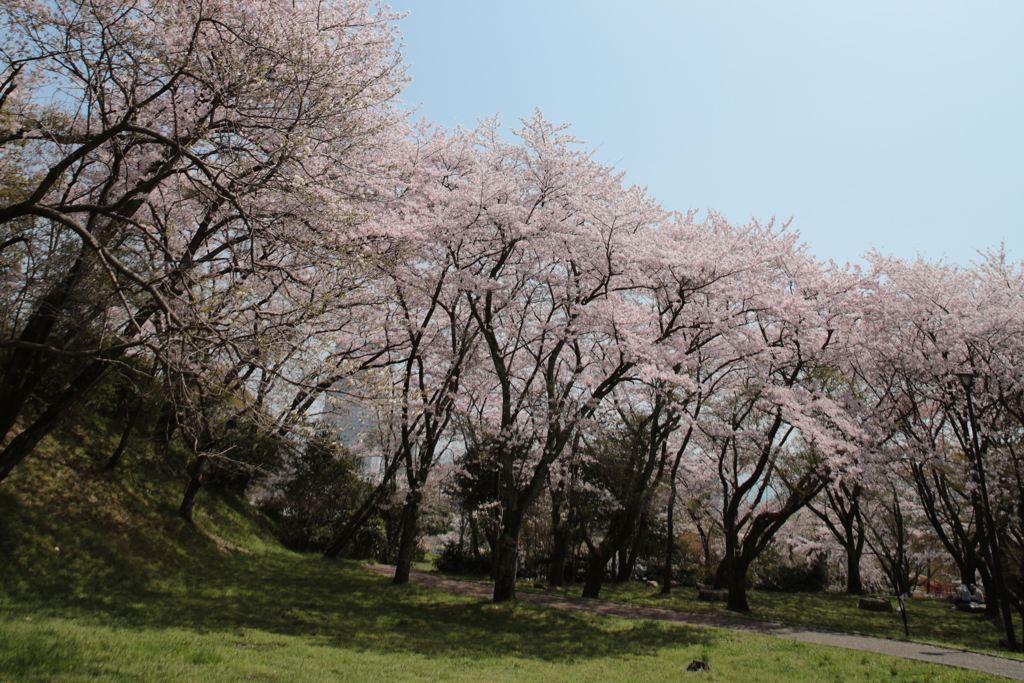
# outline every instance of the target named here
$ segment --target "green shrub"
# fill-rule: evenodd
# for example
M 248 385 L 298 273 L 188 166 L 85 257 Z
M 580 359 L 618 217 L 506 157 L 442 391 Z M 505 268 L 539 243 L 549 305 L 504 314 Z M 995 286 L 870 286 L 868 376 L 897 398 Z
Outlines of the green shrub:
M 491 567 L 491 554 L 487 552 L 474 554 L 456 541 L 448 541 L 441 552 L 434 560 L 434 568 L 443 573 L 478 575 L 486 575 L 490 573 Z

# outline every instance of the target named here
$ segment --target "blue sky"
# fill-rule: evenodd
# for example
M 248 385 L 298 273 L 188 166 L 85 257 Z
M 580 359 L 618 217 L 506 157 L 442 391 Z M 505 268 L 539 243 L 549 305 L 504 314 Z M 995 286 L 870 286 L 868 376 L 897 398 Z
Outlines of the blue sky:
M 627 172 L 629 181 L 646 187 L 668 209 L 714 209 L 733 221 L 790 219 L 819 258 L 855 261 L 871 247 L 907 259 L 915 256 L 964 262 L 1004 240 L 1014 260 L 1024 256 L 1024 0 L 753 1 L 584 0 L 392 0 L 393 9 L 410 13 L 401 23 L 412 82 L 402 97 L 423 116 L 444 125 L 474 125 L 478 119 L 498 112 L 510 128 L 539 106 L 550 121 L 572 123 L 572 132 L 597 150 L 597 158 Z

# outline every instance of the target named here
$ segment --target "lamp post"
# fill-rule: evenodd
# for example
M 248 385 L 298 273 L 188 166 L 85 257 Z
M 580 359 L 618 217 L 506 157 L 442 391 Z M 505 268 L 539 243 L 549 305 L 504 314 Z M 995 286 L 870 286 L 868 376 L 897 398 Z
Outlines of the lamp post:
M 1003 618 L 1007 645 L 1012 650 L 1017 650 L 1018 646 L 1016 641 L 1009 601 L 1004 583 L 1005 579 L 994 516 L 991 509 L 986 477 L 972 396 L 972 391 L 976 375 L 972 372 L 957 372 L 956 376 L 959 380 L 966 394 L 968 421 L 973 464 L 981 497 L 983 513 L 988 530 L 987 537 L 992 564 L 996 595 Z

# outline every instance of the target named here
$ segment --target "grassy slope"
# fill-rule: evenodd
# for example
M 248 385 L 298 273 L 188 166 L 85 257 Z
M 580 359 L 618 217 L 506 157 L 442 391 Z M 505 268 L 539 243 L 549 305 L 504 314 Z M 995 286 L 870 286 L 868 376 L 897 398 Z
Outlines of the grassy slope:
M 673 680 L 689 676 L 721 681 L 991 680 L 986 677 L 935 666 L 748 635 L 543 610 L 522 602 L 499 606 L 414 586 L 393 587 L 354 564 L 300 556 L 281 549 L 243 502 L 228 495 L 201 494 L 197 514 L 201 531 L 179 522 L 174 514 L 182 486 L 157 457 L 137 450 L 122 472 L 111 475 L 97 471 L 111 445 L 101 429 L 80 430 L 51 441 L 0 488 L 0 680 L 452 680 L 456 681 Z M 685 674 L 685 665 L 698 656 L 711 661 L 712 675 Z

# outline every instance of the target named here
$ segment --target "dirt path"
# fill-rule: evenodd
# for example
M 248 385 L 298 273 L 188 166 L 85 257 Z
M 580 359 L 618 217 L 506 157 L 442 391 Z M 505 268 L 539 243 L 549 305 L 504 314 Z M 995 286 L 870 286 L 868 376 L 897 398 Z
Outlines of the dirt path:
M 878 653 L 972 670 L 1024 681 L 1024 662 L 1017 659 L 900 640 L 887 639 L 729 616 L 690 613 L 671 610 L 627 605 L 549 594 L 519 591 L 518 597 L 536 604 L 552 608 L 591 612 L 626 618 L 647 619 L 753 633 L 817 644 Z M 410 576 L 413 581 L 452 592 L 486 598 L 492 596 L 492 586 L 488 584 L 447 578 L 420 571 L 413 571 Z M 367 565 L 368 569 L 382 575 L 393 575 L 394 567 L 384 565 Z

